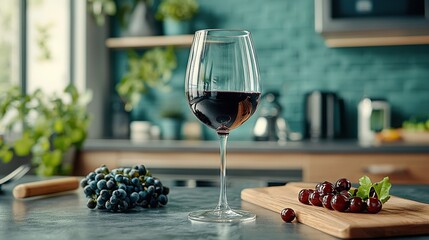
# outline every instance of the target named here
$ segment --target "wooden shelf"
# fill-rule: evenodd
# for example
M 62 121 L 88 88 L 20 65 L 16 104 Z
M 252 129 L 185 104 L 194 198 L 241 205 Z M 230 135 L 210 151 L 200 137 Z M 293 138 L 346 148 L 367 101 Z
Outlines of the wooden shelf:
M 406 45 L 416 45 L 429 44 L 429 36 L 425 35 L 420 36 L 388 36 L 366 37 L 332 37 L 330 36 L 325 38 L 325 42 L 327 46 L 332 48 L 341 47 L 356 47 L 379 46 L 383 46 Z
M 156 36 L 134 37 L 108 38 L 106 41 L 106 46 L 109 48 L 146 48 L 162 46 L 168 46 L 187 47 L 191 46 L 193 39 L 193 35 L 176 35 L 172 36 Z

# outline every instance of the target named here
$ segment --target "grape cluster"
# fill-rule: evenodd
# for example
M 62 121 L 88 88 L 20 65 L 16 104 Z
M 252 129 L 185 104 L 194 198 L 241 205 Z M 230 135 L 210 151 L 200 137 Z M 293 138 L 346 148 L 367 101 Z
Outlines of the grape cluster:
M 347 178 L 342 178 L 333 183 L 326 181 L 317 184 L 314 189 L 301 189 L 298 195 L 298 200 L 302 203 L 317 206 L 322 206 L 328 209 L 343 212 L 347 212 L 360 213 L 364 212 L 373 213 L 378 213 L 382 208 L 382 204 L 375 194 L 367 199 L 363 199 L 356 195 L 358 189 L 351 190 L 351 183 Z
M 91 209 L 105 209 L 116 212 L 117 211 L 123 212 L 138 206 L 145 208 L 156 208 L 166 205 L 168 201 L 169 188 L 163 185 L 159 179 L 152 176 L 150 172 L 146 169 L 144 165 L 138 165 L 131 168 L 118 168 L 111 171 L 104 165 L 87 174 L 80 183 L 84 193 L 88 199 L 87 203 L 87 207 Z

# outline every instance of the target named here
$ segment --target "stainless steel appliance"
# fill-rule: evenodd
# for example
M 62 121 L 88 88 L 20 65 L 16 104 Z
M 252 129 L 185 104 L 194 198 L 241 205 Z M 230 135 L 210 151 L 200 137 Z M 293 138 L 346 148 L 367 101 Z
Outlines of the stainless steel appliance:
M 375 138 L 376 133 L 386 129 L 390 128 L 390 106 L 388 102 L 383 99 L 367 98 L 363 98 L 358 105 L 358 138 L 360 143 L 365 144 L 369 144 L 373 142 Z
M 254 140 L 259 141 L 279 141 L 281 142 L 286 141 L 287 129 L 287 124 L 284 118 L 281 117 L 281 113 L 282 109 L 281 106 L 277 100 L 280 95 L 276 92 L 268 92 L 263 96 L 261 105 L 260 114 L 256 122 L 253 130 Z
M 306 137 L 313 140 L 326 139 L 331 139 L 343 137 L 345 133 L 344 130 L 344 101 L 333 92 L 314 91 L 307 94 L 305 98 L 305 121 Z

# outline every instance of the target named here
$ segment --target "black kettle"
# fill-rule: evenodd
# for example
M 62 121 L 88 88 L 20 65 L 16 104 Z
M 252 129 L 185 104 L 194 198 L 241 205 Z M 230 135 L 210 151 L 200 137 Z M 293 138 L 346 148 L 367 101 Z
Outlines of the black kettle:
M 320 91 L 313 91 L 305 95 L 305 136 L 313 140 L 326 139 L 332 139 L 345 137 L 345 112 L 344 101 L 336 94 L 332 92 Z

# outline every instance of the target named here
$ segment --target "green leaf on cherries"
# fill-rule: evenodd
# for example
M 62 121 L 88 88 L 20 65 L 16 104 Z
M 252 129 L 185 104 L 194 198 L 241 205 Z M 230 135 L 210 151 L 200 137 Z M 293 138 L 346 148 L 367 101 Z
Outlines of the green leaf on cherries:
M 357 196 L 362 198 L 363 199 L 367 199 L 370 193 L 371 187 L 372 187 L 372 183 L 369 177 L 368 176 L 364 176 L 360 178 L 359 181 L 360 186 L 358 188 Z
M 389 177 L 382 178 L 384 179 L 379 182 L 374 183 L 373 184 L 368 176 L 364 176 L 359 179 L 359 182 L 360 186 L 358 187 L 357 196 L 360 197 L 365 200 L 369 198 L 371 193 L 371 188 L 375 190 L 376 195 L 378 198 L 383 204 L 388 201 L 390 197 L 389 192 L 391 187 L 391 183 L 390 182 Z
M 382 181 L 373 184 L 374 189 L 380 201 L 384 204 L 390 197 L 389 193 L 391 186 L 391 184 L 389 180 L 389 177 L 385 177 Z

